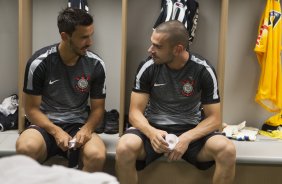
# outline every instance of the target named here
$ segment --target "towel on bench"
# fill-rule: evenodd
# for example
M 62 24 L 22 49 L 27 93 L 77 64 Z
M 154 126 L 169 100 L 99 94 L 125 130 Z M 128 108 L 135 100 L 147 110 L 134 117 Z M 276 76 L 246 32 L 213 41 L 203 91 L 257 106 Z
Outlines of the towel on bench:
M 233 139 L 241 141 L 254 141 L 256 140 L 256 136 L 258 133 L 258 129 L 256 128 L 250 127 L 246 127 L 246 121 L 243 122 L 237 125 L 228 125 L 226 124 L 224 125 L 223 134 L 227 137 L 231 139 Z

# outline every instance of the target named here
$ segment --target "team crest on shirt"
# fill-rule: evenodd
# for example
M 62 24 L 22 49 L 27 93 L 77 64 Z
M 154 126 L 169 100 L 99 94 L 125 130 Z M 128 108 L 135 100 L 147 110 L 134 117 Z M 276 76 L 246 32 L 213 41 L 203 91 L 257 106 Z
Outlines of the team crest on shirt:
M 182 87 L 181 94 L 184 96 L 191 96 L 193 94 L 194 90 L 194 81 L 184 80 L 182 81 L 181 82 Z
M 89 87 L 90 75 L 87 75 L 87 76 L 83 74 L 81 75 L 83 76 L 79 76 L 75 78 L 77 82 L 76 81 L 75 88 L 82 93 L 88 92 L 89 91 Z
M 274 28 L 277 24 L 279 21 L 280 19 L 281 21 L 281 13 L 277 11 L 273 10 L 269 12 L 269 20 L 268 25 L 273 27 Z

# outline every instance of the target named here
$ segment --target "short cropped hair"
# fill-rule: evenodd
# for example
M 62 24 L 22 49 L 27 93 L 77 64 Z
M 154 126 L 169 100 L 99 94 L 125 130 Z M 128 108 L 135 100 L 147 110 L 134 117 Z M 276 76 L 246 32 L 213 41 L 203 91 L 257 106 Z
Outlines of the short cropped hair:
M 70 35 L 75 31 L 76 26 L 88 26 L 92 24 L 93 24 L 93 17 L 88 13 L 84 10 L 76 8 L 68 8 L 70 7 L 66 8 L 61 11 L 60 12 L 57 18 L 57 24 L 59 31 L 59 33 L 65 32 Z
M 170 20 L 172 21 L 167 21 L 162 23 L 156 27 L 154 31 L 157 33 L 166 33 L 168 36 L 168 40 L 169 40 L 171 45 L 174 46 L 178 44 L 182 44 L 185 48 L 186 49 L 188 49 L 189 45 L 189 34 L 187 30 L 184 25 L 180 21 L 176 20 Z

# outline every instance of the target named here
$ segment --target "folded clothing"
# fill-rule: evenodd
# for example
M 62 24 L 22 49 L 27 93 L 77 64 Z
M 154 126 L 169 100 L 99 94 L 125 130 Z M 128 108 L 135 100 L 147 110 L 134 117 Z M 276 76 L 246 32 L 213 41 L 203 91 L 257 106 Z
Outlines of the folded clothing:
M 226 137 L 231 138 L 233 138 L 231 137 L 235 134 L 238 134 L 239 130 L 243 129 L 245 127 L 246 123 L 246 121 L 243 122 L 238 125 L 230 125 L 224 124 L 223 127 L 224 125 L 223 133 L 224 133 Z
M 273 138 L 280 139 L 282 139 L 282 131 L 280 130 L 274 130 L 270 132 L 268 131 L 261 130 L 260 129 L 259 134 Z
M 282 139 L 282 111 L 272 116 L 266 120 L 262 126 L 260 132 L 259 130 L 259 134 L 273 138 Z
M 250 127 L 246 127 L 246 120 L 238 125 L 226 125 L 223 130 L 223 134 L 227 137 L 231 139 L 233 139 L 241 141 L 255 141 L 256 139 L 256 135 L 257 135 L 259 130 L 256 128 Z
M 17 129 L 18 127 L 18 109 L 14 114 L 10 114 L 7 116 L 6 116 L 0 112 L 0 132 L 13 129 Z
M 13 114 L 17 111 L 18 107 L 18 96 L 15 94 L 12 95 L 4 99 L 2 103 L 0 105 L 0 111 L 3 115 L 7 116 L 11 114 Z

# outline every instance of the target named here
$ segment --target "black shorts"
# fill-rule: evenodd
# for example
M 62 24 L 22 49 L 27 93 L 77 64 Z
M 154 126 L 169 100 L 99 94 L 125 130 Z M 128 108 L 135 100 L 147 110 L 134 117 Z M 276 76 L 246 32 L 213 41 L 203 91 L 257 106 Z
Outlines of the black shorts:
M 214 161 L 202 162 L 197 161 L 197 156 L 200 151 L 206 142 L 209 138 L 215 135 L 221 135 L 221 133 L 217 132 L 213 132 L 202 138 L 193 142 L 189 145 L 188 149 L 181 158 L 190 163 L 196 167 L 201 170 L 205 170 L 213 166 L 215 162 Z M 149 139 L 140 131 L 137 129 L 133 128 L 129 128 L 123 133 L 126 134 L 134 134 L 140 137 L 142 140 L 144 144 L 144 148 L 146 153 L 146 157 L 145 160 L 137 160 L 136 163 L 136 168 L 137 170 L 141 170 L 143 169 L 155 160 L 164 155 L 163 154 L 157 153 L 155 152 L 151 144 Z M 169 133 L 172 133 L 178 136 L 187 131 L 186 129 L 186 131 L 170 132 L 166 131 Z
M 46 160 L 51 157 L 55 155 L 59 155 L 65 157 L 65 158 L 69 158 L 69 153 L 70 152 L 61 150 L 57 145 L 55 138 L 44 129 L 36 125 L 31 125 L 27 128 L 32 128 L 37 130 L 40 132 L 44 139 L 46 144 L 47 152 L 47 156 Z M 55 124 L 60 127 L 72 137 L 76 135 L 76 134 L 84 124 L 78 123 L 70 123 L 66 124 Z M 80 149 L 75 150 L 78 152 L 79 150 Z

